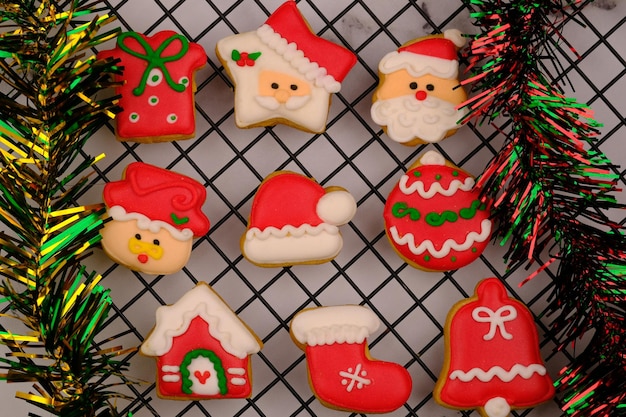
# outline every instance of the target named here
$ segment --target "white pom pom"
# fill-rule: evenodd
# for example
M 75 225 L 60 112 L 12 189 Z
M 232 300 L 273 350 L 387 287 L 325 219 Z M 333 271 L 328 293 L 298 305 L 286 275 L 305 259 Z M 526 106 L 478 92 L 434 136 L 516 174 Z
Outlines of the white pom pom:
M 427 151 L 420 159 L 420 163 L 423 165 L 445 165 L 445 159 L 441 154 L 436 151 Z
M 444 31 L 444 38 L 449 40 L 453 42 L 458 48 L 460 48 L 464 46 L 466 42 L 466 38 L 463 37 L 461 32 L 459 30 L 455 29 L 449 29 Z
M 347 223 L 353 218 L 356 212 L 356 202 L 351 194 L 346 191 L 339 190 L 335 191 L 327 192 L 319 201 L 316 208 L 317 215 L 326 223 L 337 226 Z

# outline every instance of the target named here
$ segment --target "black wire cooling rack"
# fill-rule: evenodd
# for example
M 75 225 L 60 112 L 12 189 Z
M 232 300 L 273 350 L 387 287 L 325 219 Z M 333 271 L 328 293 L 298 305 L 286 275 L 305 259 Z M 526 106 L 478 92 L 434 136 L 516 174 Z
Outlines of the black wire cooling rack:
M 303 353 L 290 341 L 288 324 L 298 310 L 315 305 L 362 304 L 373 310 L 382 321 L 382 330 L 369 339 L 372 357 L 404 364 L 413 378 L 413 392 L 407 403 L 391 415 L 433 417 L 479 414 L 453 411 L 437 406 L 431 394 L 442 363 L 443 347 L 442 327 L 451 304 L 471 294 L 478 280 L 495 275 L 506 283 L 509 291 L 527 304 L 536 315 L 545 307 L 554 264 L 522 288 L 517 287 L 530 271 L 506 269 L 502 247 L 491 245 L 476 262 L 458 271 L 428 274 L 409 267 L 391 250 L 384 233 L 382 212 L 386 196 L 408 166 L 424 151 L 437 148 L 448 160 L 478 176 L 505 139 L 490 126 L 469 125 L 438 145 L 407 147 L 393 143 L 370 119 L 371 96 L 377 84 L 377 63 L 383 55 L 409 40 L 453 27 L 467 33 L 475 32 L 468 14 L 459 0 L 408 1 L 404 0 L 301 0 L 298 7 L 318 35 L 352 49 L 359 61 L 343 83 L 341 92 L 333 97 L 327 131 L 317 136 L 283 126 L 242 130 L 234 125 L 232 86 L 214 52 L 216 41 L 234 33 L 255 30 L 283 0 L 111 0 L 106 2 L 123 28 L 149 34 L 171 28 L 204 47 L 209 57 L 207 66 L 196 74 L 197 129 L 195 139 L 161 144 L 117 143 L 111 124 L 87 143 L 85 154 L 107 153 L 81 203 L 100 202 L 104 182 L 120 179 L 125 166 L 137 159 L 191 176 L 205 185 L 208 196 L 204 209 L 212 224 L 209 234 L 195 241 L 191 260 L 181 273 L 165 276 L 146 276 L 115 265 L 98 249 L 86 262 L 105 277 L 103 284 L 111 289 L 114 308 L 103 337 L 120 336 L 114 343 L 138 347 L 154 325 L 156 307 L 173 303 L 199 281 L 208 281 L 264 342 L 264 349 L 253 357 L 253 394 L 249 400 L 218 400 L 198 402 L 166 401 L 155 396 L 155 362 L 138 354 L 129 357 L 129 376 L 149 382 L 119 388 L 135 400 L 119 402 L 120 411 L 136 416 L 322 416 L 347 415 L 321 406 L 309 389 Z M 357 198 L 358 212 L 351 223 L 343 227 L 344 249 L 334 261 L 322 265 L 267 269 L 254 266 L 241 257 L 239 246 L 256 188 L 266 175 L 285 168 L 314 177 L 323 185 L 341 185 Z M 582 56 L 578 58 L 566 47 L 556 49 L 567 94 L 590 104 L 604 126 L 598 146 L 617 163 L 625 166 L 626 156 L 620 138 L 626 137 L 625 109 L 626 73 L 626 6 L 609 1 L 598 1 L 565 25 L 562 32 Z M 554 342 L 544 338 L 550 318 L 537 319 L 543 355 L 551 375 L 555 376 L 575 352 L 553 352 Z M 513 416 L 554 416 L 562 414 L 555 402 L 530 410 L 513 411 Z M 623 214 L 616 214 L 616 220 L 624 223 Z M 621 182 L 626 184 L 624 171 L 620 171 Z

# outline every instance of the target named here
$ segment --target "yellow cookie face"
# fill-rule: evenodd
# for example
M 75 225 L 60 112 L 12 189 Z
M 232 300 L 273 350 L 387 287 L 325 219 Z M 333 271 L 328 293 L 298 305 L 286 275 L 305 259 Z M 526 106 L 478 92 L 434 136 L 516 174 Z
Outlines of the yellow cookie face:
M 184 267 L 190 256 L 192 247 L 192 238 L 182 241 L 174 238 L 167 229 L 161 228 L 156 232 L 140 229 L 137 224 L 137 220 L 120 221 L 112 220 L 101 230 L 102 240 L 102 246 L 107 255 L 116 262 L 136 271 L 154 275 L 175 273 Z

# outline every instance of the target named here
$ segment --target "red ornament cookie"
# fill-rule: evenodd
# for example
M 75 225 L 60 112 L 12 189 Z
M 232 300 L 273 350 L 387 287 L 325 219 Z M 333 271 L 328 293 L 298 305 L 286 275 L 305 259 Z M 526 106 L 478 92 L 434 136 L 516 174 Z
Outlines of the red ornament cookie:
M 250 355 L 258 352 L 262 347 L 262 342 L 237 316 L 217 293 L 207 284 L 201 282 L 173 305 L 158 307 L 156 314 L 156 325 L 141 346 L 140 352 L 144 355 L 157 358 L 157 393 L 159 397 L 167 399 L 178 399 L 195 400 L 226 398 L 246 398 L 251 395 L 252 381 Z
M 320 307 L 300 311 L 293 319 L 290 326 L 290 333 L 295 344 L 305 352 L 310 385 L 315 395 L 323 405 L 335 409 L 356 413 L 386 413 L 398 409 L 408 400 L 412 387 L 412 380 L 407 370 L 399 364 L 377 360 L 370 356 L 366 338 L 378 329 L 380 322 L 377 316 L 369 309 L 356 305 Z
M 104 188 L 103 197 L 110 219 L 101 231 L 103 249 L 108 256 L 116 262 L 134 270 L 150 274 L 171 274 L 180 270 L 187 262 L 191 254 L 193 238 L 202 236 L 208 232 L 210 224 L 208 218 L 202 213 L 202 206 L 206 197 L 206 191 L 203 185 L 189 177 L 141 162 L 128 164 L 122 180 L 107 183 Z
M 200 45 L 190 42 L 183 36 L 172 31 L 162 31 L 148 37 L 136 32 L 126 32 L 118 36 L 116 48 L 98 53 L 99 58 L 117 58 L 121 60 L 119 65 L 124 67 L 123 74 L 116 76 L 116 80 L 124 83 L 116 88 L 116 94 L 121 95 L 119 103 L 124 110 L 116 116 L 116 135 L 118 140 L 151 143 L 192 138 L 195 133 L 195 111 L 194 98 L 195 88 L 194 73 L 206 64 L 207 57 L 205 51 Z
M 488 243 L 491 233 L 491 222 L 489 218 L 489 212 L 479 198 L 479 191 L 474 189 L 474 180 L 469 174 L 446 161 L 440 154 L 434 151 L 429 151 L 420 158 L 419 163 L 411 167 L 389 194 L 384 210 L 385 228 L 389 241 L 399 255 L 408 263 L 414 267 L 429 271 L 444 271 L 456 269 L 468 265 L 480 255 Z
M 343 245 L 343 240 L 338 227 L 349 222 L 356 213 L 356 203 L 352 195 L 342 188 L 334 187 L 323 188 L 314 180 L 303 175 L 288 171 L 278 171 L 267 177 L 260 185 L 254 198 L 246 233 L 241 240 L 242 254 L 251 262 L 259 266 L 270 267 L 288 266 L 298 264 L 317 264 L 329 261 L 338 255 Z
M 456 303 L 448 314 L 444 330 L 445 348 L 445 361 L 434 391 L 435 400 L 442 405 L 459 410 L 476 409 L 485 417 L 507 417 L 511 409 L 529 408 L 550 400 L 554 395 L 554 387 L 541 358 L 537 332 L 532 315 L 526 306 L 519 301 L 509 297 L 503 284 L 497 278 L 490 278 L 482 281 L 477 285 L 474 296 Z

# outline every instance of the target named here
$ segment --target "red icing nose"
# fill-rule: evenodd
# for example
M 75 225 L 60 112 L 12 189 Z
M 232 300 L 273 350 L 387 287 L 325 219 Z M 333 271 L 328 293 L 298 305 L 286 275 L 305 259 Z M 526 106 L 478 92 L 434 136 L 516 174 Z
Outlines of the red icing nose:
M 137 258 L 139 262 L 143 264 L 147 263 L 149 259 L 147 254 L 139 254 Z
M 427 94 L 425 91 L 421 90 L 419 91 L 417 91 L 415 95 L 416 99 L 421 101 L 426 99 L 427 98 Z

